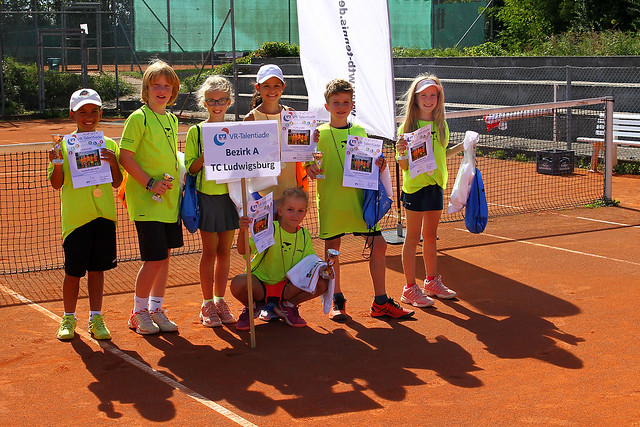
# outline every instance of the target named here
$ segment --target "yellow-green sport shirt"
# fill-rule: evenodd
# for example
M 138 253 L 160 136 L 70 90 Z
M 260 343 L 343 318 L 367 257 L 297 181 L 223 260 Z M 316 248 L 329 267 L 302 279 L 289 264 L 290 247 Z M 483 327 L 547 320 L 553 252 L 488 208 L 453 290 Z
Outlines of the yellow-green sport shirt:
M 188 174 L 189 169 L 193 162 L 199 158 L 203 150 L 202 133 L 202 123 L 191 127 L 188 131 L 185 147 L 185 166 Z M 201 193 L 209 195 L 219 195 L 228 194 L 228 188 L 227 183 L 219 184 L 214 180 L 205 180 L 204 164 L 203 166 L 197 174 L 198 175 L 196 188 Z
M 156 180 L 161 180 L 166 172 L 175 179 L 173 187 L 162 195 L 162 202 L 157 202 L 152 199 L 153 194 L 145 189 L 145 185 L 141 184 L 131 177 L 127 179 L 125 190 L 128 211 L 130 219 L 134 221 L 156 221 L 170 223 L 175 223 L 178 219 L 180 200 L 179 170 L 177 158 L 177 135 L 178 129 L 176 116 L 168 112 L 163 115 L 155 113 L 148 106 L 144 105 L 139 109 L 133 112 L 125 122 L 120 146 L 121 150 L 125 149 L 134 153 L 134 158 L 144 171 Z
M 411 194 L 416 192 L 422 188 L 429 185 L 437 185 L 445 189 L 448 179 L 448 174 L 446 162 L 446 146 L 449 140 L 449 130 L 448 125 L 445 120 L 445 139 L 447 143 L 443 146 L 440 142 L 440 137 L 438 129 L 434 122 L 430 121 L 426 121 L 418 120 L 418 129 L 430 124 L 432 128 L 432 146 L 437 168 L 431 176 L 426 173 L 420 174 L 412 179 L 409 169 L 403 171 L 403 176 L 402 191 L 407 194 Z M 398 129 L 398 134 L 404 133 L 402 124 Z
M 364 195 L 362 189 L 347 187 L 342 186 L 344 170 L 344 163 L 347 139 L 349 135 L 367 137 L 366 131 L 360 125 L 352 125 L 347 129 L 334 128 L 327 123 L 318 127 L 319 135 L 317 150 L 323 152 L 321 167 L 324 171 L 325 179 L 316 179 L 316 198 L 318 210 L 319 232 L 319 238 L 328 238 L 344 233 L 364 233 L 369 231 L 364 220 L 362 211 Z
M 62 147 L 64 162 L 62 167 L 64 179 L 60 194 L 61 200 L 61 224 L 63 241 L 76 229 L 100 217 L 117 222 L 117 217 L 114 197 L 111 183 L 107 183 L 78 188 L 73 187 L 66 143 L 64 140 Z M 112 139 L 105 137 L 105 147 L 115 152 L 117 158 L 119 158 L 119 149 L 116 143 Z M 54 167 L 51 162 L 48 167 L 48 179 L 52 175 Z M 95 192 L 96 188 L 100 188 L 100 192 Z M 101 194 L 97 198 L 96 194 Z
M 258 254 L 253 238 L 250 238 L 250 245 L 251 253 L 255 255 L 252 260 L 251 265 L 252 273 L 263 283 L 269 285 L 275 284 L 285 279 L 288 271 L 299 262 L 308 255 L 315 254 L 310 233 L 304 227 L 299 227 L 296 233 L 289 233 L 281 228 L 278 221 L 273 222 L 275 244 Z

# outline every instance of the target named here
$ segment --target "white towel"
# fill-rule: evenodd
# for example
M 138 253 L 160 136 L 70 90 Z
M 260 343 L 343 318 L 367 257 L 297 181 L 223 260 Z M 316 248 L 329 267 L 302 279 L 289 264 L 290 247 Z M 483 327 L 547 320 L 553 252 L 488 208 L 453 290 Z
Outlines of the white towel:
M 321 267 L 326 266 L 326 262 L 316 255 L 312 254 L 305 257 L 287 272 L 287 277 L 293 285 L 302 290 L 314 294 L 316 287 L 320 274 Z M 329 313 L 333 300 L 333 296 L 335 284 L 335 279 L 330 279 L 327 291 L 321 296 L 321 300 L 323 307 L 323 311 L 325 315 Z

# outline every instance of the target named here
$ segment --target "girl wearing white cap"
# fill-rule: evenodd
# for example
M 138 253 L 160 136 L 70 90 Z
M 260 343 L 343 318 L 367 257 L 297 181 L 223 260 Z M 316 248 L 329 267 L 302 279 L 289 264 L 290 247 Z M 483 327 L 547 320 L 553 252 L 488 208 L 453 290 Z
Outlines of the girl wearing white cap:
M 445 116 L 445 103 L 442 85 L 436 75 L 419 75 L 412 83 L 405 96 L 404 119 L 398 130 L 398 134 L 408 133 L 431 124 L 431 142 L 436 162 L 437 168 L 431 175 L 423 173 L 412 178 L 409 169 L 409 164 L 406 154 L 407 142 L 401 135 L 396 144 L 396 159 L 403 172 L 403 179 L 401 200 L 405 209 L 407 229 L 402 254 L 402 261 L 406 282 L 401 301 L 417 307 L 427 307 L 435 304 L 430 295 L 445 299 L 455 298 L 456 293 L 443 284 L 437 269 L 437 229 L 443 207 L 443 191 L 446 186 L 448 175 L 446 164 L 446 150 L 449 140 L 449 131 Z M 426 275 L 423 288 L 416 284 L 415 261 L 416 249 L 422 233 L 423 240 L 423 258 Z
M 251 110 L 244 118 L 245 121 L 259 120 L 277 120 L 280 128 L 281 126 L 281 111 L 294 110 L 287 106 L 280 104 L 280 99 L 285 87 L 284 77 L 282 71 L 277 65 L 271 64 L 264 64 L 259 70 L 257 74 L 254 93 L 250 105 Z M 306 172 L 303 167 L 302 163 L 290 162 L 283 162 L 280 177 L 279 175 L 277 185 L 260 191 L 261 196 L 273 191 L 274 205 L 281 199 L 283 191 L 288 188 L 301 188 L 306 191 L 307 187 Z

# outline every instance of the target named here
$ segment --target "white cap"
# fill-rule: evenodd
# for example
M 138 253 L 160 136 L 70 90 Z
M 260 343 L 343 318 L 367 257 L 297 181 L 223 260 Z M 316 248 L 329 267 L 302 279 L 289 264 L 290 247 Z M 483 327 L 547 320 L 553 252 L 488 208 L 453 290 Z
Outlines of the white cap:
M 257 74 L 256 80 L 258 84 L 261 84 L 270 78 L 275 77 L 284 83 L 284 79 L 282 71 L 277 65 L 271 64 L 267 64 L 262 66 L 261 66 Z
M 434 80 L 428 79 L 424 79 L 419 82 L 416 87 L 415 92 L 416 94 L 421 92 L 427 88 L 431 86 L 438 86 L 436 82 Z
M 99 95 L 95 90 L 91 89 L 80 89 L 75 92 L 71 95 L 70 102 L 70 110 L 75 112 L 81 107 L 86 104 L 94 104 L 101 107 L 102 103 L 101 99 Z

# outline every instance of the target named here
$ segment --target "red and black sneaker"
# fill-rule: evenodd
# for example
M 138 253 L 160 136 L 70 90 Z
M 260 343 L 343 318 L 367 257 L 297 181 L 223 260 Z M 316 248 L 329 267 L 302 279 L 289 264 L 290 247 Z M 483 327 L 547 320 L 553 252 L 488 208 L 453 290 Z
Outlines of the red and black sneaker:
M 402 318 L 412 317 L 415 313 L 413 310 L 409 310 L 402 307 L 391 298 L 390 298 L 383 304 L 378 304 L 374 301 L 371 307 L 370 313 L 372 317 L 382 317 L 387 316 L 395 319 Z

